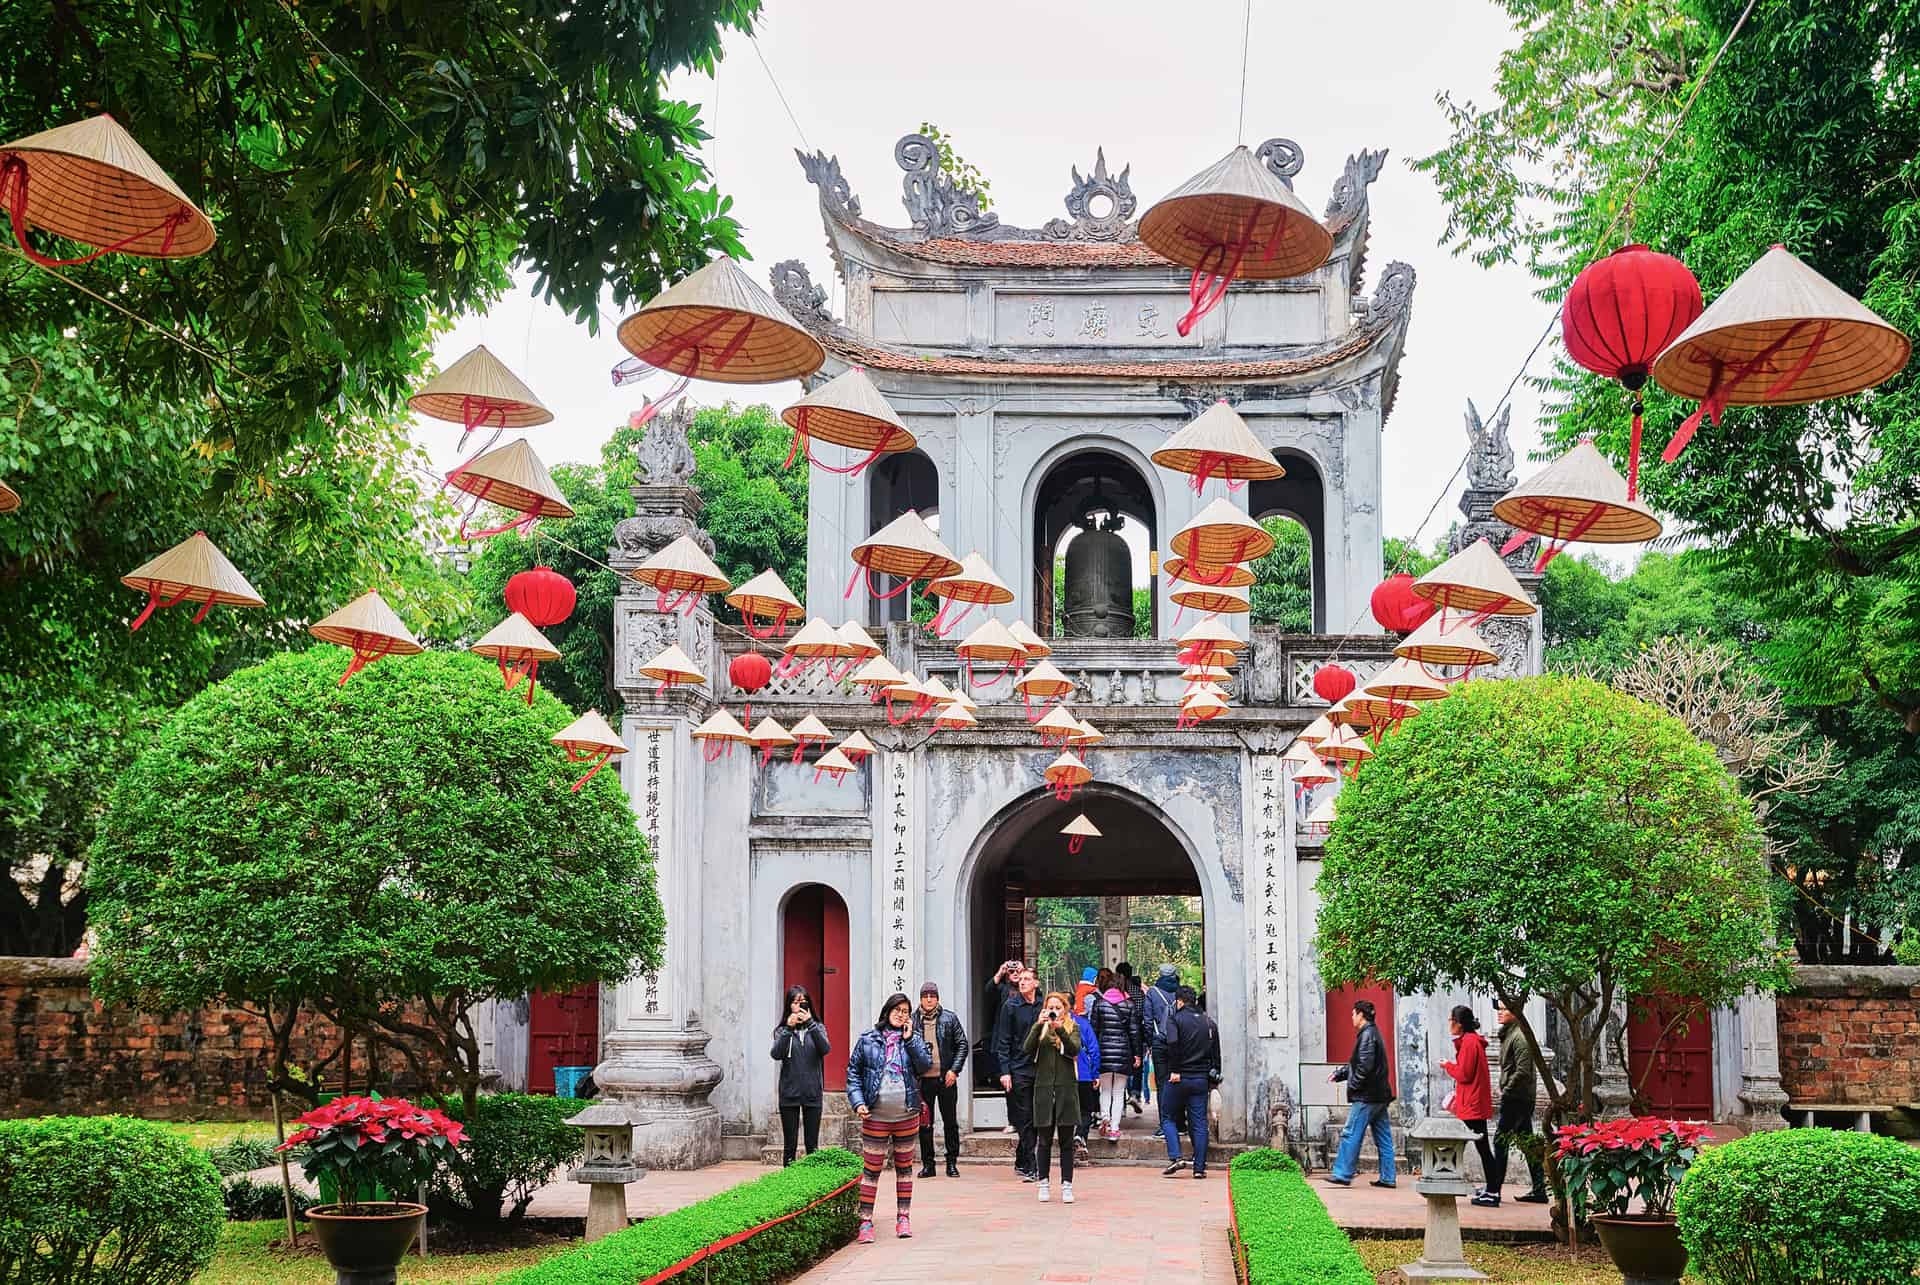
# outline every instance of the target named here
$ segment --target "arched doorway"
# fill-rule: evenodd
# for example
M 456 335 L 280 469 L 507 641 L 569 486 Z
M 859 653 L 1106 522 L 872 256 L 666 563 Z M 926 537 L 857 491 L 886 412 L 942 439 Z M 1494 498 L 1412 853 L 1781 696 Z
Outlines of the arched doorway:
M 1248 513 L 1258 521 L 1277 516 L 1288 518 L 1303 528 L 1310 544 L 1308 567 L 1311 601 L 1310 628 L 1299 632 L 1323 632 L 1328 629 L 1326 595 L 1326 523 L 1324 482 L 1314 461 L 1302 453 L 1282 449 L 1274 452 L 1286 472 L 1282 478 L 1248 484 Z
M 937 469 L 929 457 L 917 449 L 888 455 L 868 469 L 869 535 L 910 510 L 915 511 L 935 529 L 939 528 L 939 481 Z M 885 599 L 870 595 L 870 624 L 879 625 L 908 619 L 913 595 L 910 591 Z M 888 588 L 895 587 L 891 577 L 884 577 L 881 582 Z
M 824 1065 L 824 1089 L 831 1092 L 844 1090 L 852 1022 L 850 1018 L 849 920 L 845 903 L 836 891 L 821 884 L 807 884 L 791 892 L 782 913 L 781 992 L 795 985 L 804 986 L 815 1001 L 817 1015 L 827 1027 L 831 1049 Z
M 1069 621 L 1063 572 L 1071 544 L 1091 529 L 1109 530 L 1125 542 L 1128 577 L 1126 609 L 1134 618 L 1123 636 L 1157 636 L 1157 594 L 1149 563 L 1149 550 L 1157 547 L 1157 515 L 1151 486 L 1135 465 L 1112 451 L 1095 448 L 1072 452 L 1054 463 L 1042 478 L 1034 498 L 1034 627 L 1044 636 L 1114 636 L 1100 630 L 1117 630 L 1110 617 L 1099 624 L 1091 613 L 1078 613 Z

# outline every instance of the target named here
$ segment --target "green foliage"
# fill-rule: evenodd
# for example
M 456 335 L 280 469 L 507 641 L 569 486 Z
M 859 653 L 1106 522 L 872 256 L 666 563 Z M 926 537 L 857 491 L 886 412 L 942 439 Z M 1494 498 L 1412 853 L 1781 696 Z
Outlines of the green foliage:
M 758 1179 L 734 1186 L 706 1199 L 557 1256 L 504 1278 L 503 1285 L 627 1285 L 649 1278 L 715 1242 L 810 1206 L 816 1207 L 701 1261 L 702 1280 L 718 1285 L 753 1285 L 787 1279 L 851 1241 L 856 1233 L 860 1159 L 846 1149 L 829 1147 Z
M 472 1114 L 456 1103 L 447 1113 L 467 1126 L 467 1138 L 436 1175 L 427 1201 L 436 1211 L 446 1208 L 463 1219 L 491 1222 L 503 1221 L 502 1205 L 510 1201 L 503 1220 L 515 1223 L 523 1216 L 535 1191 L 581 1153 L 584 1135 L 580 1129 L 564 1122 L 588 1103 L 544 1095 L 501 1093 L 481 1096 Z
M 95 924 L 100 936 L 92 978 L 101 997 L 164 1011 L 222 1002 L 269 1010 L 284 1066 L 291 1014 L 300 1003 L 395 1048 L 433 1091 L 477 1092 L 479 1048 L 464 1013 L 476 1001 L 614 980 L 659 963 L 663 922 L 650 857 L 616 777 L 605 772 L 574 794 L 568 764 L 547 739 L 574 716 L 544 690 L 531 706 L 503 689 L 493 664 L 462 652 L 380 660 L 342 686 L 345 650 L 322 646 L 249 668 L 196 696 L 158 734 L 119 782 L 90 859 Z
M 219 1176 L 205 1156 L 156 1124 L 122 1117 L 50 1117 L 0 1121 L 0 1280 L 12 1285 L 183 1285 L 212 1259 L 224 1218 Z
M 284 1219 L 286 1191 L 277 1181 L 256 1183 L 244 1176 L 230 1178 L 221 1186 L 227 1221 L 245 1222 Z M 306 1210 L 317 1203 L 314 1197 L 297 1187 L 292 1189 L 291 1194 L 296 1219 L 302 1218 Z
M 1629 575 L 1620 576 L 1617 569 L 1595 555 L 1557 558 L 1548 568 L 1539 592 L 1546 634 L 1546 667 L 1557 672 L 1587 671 L 1606 678 L 1657 638 L 1699 634 L 1716 641 L 1749 643 L 1763 631 L 1751 608 L 1726 590 L 1699 552 L 1672 554 L 1648 552 Z
M 1680 1234 L 1690 1254 L 1690 1269 L 1712 1285 L 1796 1285 L 1810 1281 L 1848 1282 L 1852 1285 L 1905 1285 L 1920 1267 L 1920 1152 L 1893 1138 L 1816 1128 L 1753 1134 L 1707 1150 L 1693 1165 L 1679 1189 L 1677 1207 Z
M 1261 526 L 1276 539 L 1275 549 L 1252 564 L 1257 580 L 1250 590 L 1251 617 L 1253 625 L 1277 627 L 1283 633 L 1311 633 L 1313 629 L 1313 569 L 1311 537 L 1305 527 L 1291 518 L 1274 516 L 1261 519 Z
M 1337 1285 L 1371 1285 L 1374 1277 L 1303 1176 L 1296 1162 L 1281 1151 L 1261 1147 L 1236 1156 L 1229 1164 L 1229 1192 L 1237 1237 L 1235 1252 L 1251 1285 L 1280 1285 L 1308 1281 Z
M 274 1164 L 276 1159 L 273 1140 L 265 1135 L 237 1137 L 223 1143 L 203 1148 L 204 1153 L 220 1175 L 225 1177 L 267 1167 Z
M 935 146 L 939 159 L 939 170 L 950 178 L 956 191 L 972 196 L 983 213 L 992 208 L 991 182 L 975 167 L 958 154 L 954 147 L 952 137 L 933 124 L 922 121 L 917 132 L 929 139 Z

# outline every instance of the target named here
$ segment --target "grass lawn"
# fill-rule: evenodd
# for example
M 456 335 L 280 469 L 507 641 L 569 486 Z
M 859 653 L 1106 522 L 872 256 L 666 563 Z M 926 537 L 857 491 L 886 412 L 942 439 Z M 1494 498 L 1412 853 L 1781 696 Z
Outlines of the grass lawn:
M 1620 1285 L 1621 1275 L 1598 1245 L 1583 1246 L 1576 1262 L 1565 1247 L 1554 1245 L 1499 1245 L 1467 1241 L 1465 1253 L 1471 1265 L 1502 1285 Z M 1353 1243 L 1367 1267 L 1377 1275 L 1420 1258 L 1420 1239 L 1355 1239 Z M 1682 1278 L 1685 1285 L 1699 1285 L 1699 1277 L 1688 1275 Z
M 229 1122 L 186 1122 L 160 1121 L 161 1126 L 198 1149 L 226 1143 L 240 1137 L 256 1137 L 271 1141 L 274 1136 L 273 1122 L 256 1120 Z
M 333 1285 L 334 1273 L 312 1241 L 311 1234 L 303 1231 L 300 1250 L 292 1253 L 268 1246 L 285 1235 L 282 1222 L 227 1223 L 215 1256 L 208 1268 L 194 1278 L 194 1285 L 261 1285 L 262 1281 L 280 1285 Z M 569 1247 L 558 1242 L 536 1247 L 477 1254 L 419 1257 L 409 1256 L 398 1269 L 399 1282 L 435 1282 L 444 1285 L 486 1285 L 510 1269 L 531 1264 Z

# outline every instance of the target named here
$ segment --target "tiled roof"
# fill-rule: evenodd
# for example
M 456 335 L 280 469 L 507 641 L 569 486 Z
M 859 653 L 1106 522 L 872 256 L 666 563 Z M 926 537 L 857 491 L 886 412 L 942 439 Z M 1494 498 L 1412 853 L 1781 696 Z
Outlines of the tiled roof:
M 1141 242 L 999 241 L 941 238 L 922 241 L 901 239 L 864 223 L 857 230 L 864 237 L 885 248 L 908 257 L 955 266 L 978 267 L 1109 267 L 1162 268 L 1172 271 L 1183 271 Z
M 1337 343 L 1298 358 L 1242 359 L 1189 359 L 1138 361 L 1042 361 L 910 352 L 894 347 L 875 345 L 839 328 L 819 336 L 826 349 L 843 360 L 873 369 L 987 377 L 1050 377 L 1171 380 L 1224 380 L 1239 381 L 1290 377 L 1323 369 L 1364 351 L 1393 327 L 1381 327 L 1356 332 Z

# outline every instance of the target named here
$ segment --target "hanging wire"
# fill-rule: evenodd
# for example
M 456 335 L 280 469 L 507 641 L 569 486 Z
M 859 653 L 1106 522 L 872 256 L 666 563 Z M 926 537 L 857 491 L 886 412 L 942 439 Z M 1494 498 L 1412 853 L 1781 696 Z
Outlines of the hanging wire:
M 1236 146 L 1243 146 L 1245 137 L 1244 123 L 1245 117 L 1248 64 L 1250 40 L 1251 0 L 1246 0 L 1243 16 L 1242 57 L 1241 61 L 1239 95 L 1239 105 L 1236 135 Z

